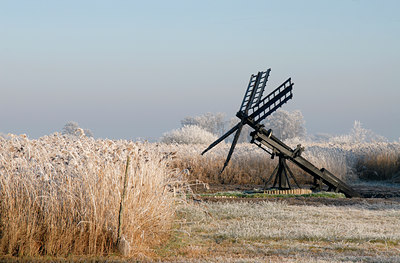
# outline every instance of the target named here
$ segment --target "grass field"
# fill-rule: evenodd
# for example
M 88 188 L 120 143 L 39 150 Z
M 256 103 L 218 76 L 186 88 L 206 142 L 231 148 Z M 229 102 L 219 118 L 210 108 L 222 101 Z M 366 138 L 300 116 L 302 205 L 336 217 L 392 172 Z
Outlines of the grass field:
M 368 204 L 360 204 L 349 206 L 327 206 L 289 205 L 284 202 L 274 202 L 262 201 L 260 202 L 240 202 L 206 203 L 183 205 L 178 210 L 175 236 L 170 242 L 159 250 L 161 258 L 181 262 L 400 262 L 400 203 Z

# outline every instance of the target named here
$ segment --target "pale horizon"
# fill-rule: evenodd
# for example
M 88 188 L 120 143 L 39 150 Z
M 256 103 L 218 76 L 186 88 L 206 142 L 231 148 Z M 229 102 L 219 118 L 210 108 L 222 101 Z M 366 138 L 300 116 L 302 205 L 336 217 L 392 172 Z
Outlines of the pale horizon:
M 156 1 L 152 2 L 132 1 L 1 1 L 0 6 L 0 90 L 0 133 L 27 134 L 31 139 L 61 131 L 66 122 L 75 121 L 83 128 L 92 130 L 95 137 L 117 139 L 157 139 L 165 132 L 179 127 L 183 117 L 220 112 L 226 113 L 227 117 L 236 115 L 251 74 L 271 68 L 271 75 L 266 88 L 266 95 L 290 76 L 294 83 L 293 98 L 281 108 L 288 111 L 300 110 L 304 117 L 308 133 L 347 134 L 357 119 L 366 128 L 391 140 L 398 140 L 400 136 L 400 90 L 397 79 L 400 74 L 400 16 L 400 1 L 218 1 Z

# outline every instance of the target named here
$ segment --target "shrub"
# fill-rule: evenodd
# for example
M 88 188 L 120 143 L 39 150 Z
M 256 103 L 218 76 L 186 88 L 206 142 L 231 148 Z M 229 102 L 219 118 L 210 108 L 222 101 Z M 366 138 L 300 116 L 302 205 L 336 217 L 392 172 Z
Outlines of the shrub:
M 216 140 L 217 136 L 205 130 L 198 126 L 194 125 L 186 125 L 179 129 L 173 130 L 164 134 L 160 140 L 163 143 L 172 144 L 170 143 L 185 144 L 209 144 Z
M 76 137 L 86 136 L 89 137 L 93 137 L 93 134 L 91 130 L 87 129 L 83 129 L 79 127 L 78 123 L 71 121 L 67 123 L 66 123 L 62 130 L 62 134 Z

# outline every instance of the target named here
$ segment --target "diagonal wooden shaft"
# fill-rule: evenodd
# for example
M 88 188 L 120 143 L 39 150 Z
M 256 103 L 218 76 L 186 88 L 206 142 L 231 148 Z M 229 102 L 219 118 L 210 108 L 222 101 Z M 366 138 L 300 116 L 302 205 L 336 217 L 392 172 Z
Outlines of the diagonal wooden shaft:
M 204 150 L 201 154 L 202 155 L 203 155 L 208 151 L 224 140 L 238 129 L 240 125 L 240 123 L 239 123 L 236 125 L 227 132 L 222 136 L 218 139 L 208 146 L 208 148 Z
M 242 122 L 238 124 L 239 125 L 233 141 L 231 145 L 231 147 L 226 160 L 222 169 L 220 172 L 220 174 L 222 173 L 228 164 L 230 160 L 233 153 L 235 147 L 239 138 L 241 131 L 244 125 Z

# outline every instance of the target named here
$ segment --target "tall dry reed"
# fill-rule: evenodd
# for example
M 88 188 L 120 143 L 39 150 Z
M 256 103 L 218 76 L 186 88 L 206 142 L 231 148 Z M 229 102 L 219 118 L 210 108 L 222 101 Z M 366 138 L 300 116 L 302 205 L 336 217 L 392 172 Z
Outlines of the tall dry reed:
M 121 233 L 130 249 L 128 255 L 151 255 L 151 248 L 168 238 L 174 215 L 174 198 L 171 189 L 174 180 L 173 173 L 169 167 L 169 160 L 151 145 L 126 141 L 96 140 L 84 137 L 79 138 L 62 136 L 57 134 L 34 140 L 30 140 L 24 136 L 11 135 L 7 138 L 0 138 L 0 255 L 29 256 L 48 255 L 55 256 L 78 255 L 105 255 L 116 252 L 118 221 L 118 216 L 123 186 L 123 179 L 127 157 L 131 158 L 129 169 L 121 228 Z
M 164 152 L 175 152 L 174 166 L 180 169 L 187 169 L 190 173 L 190 177 L 193 181 L 197 179 L 207 183 L 238 184 L 263 184 L 269 177 L 276 166 L 278 158 L 272 160 L 268 154 L 254 145 L 246 143 L 238 144 L 229 164 L 223 173 L 219 174 L 229 151 L 230 144 L 221 143 L 211 150 L 202 156 L 201 153 L 208 145 L 192 145 L 160 144 L 159 146 Z M 389 143 L 385 142 L 377 143 L 320 143 L 309 141 L 292 140 L 285 142 L 294 149 L 300 142 L 306 149 L 301 155 L 319 168 L 325 168 L 341 179 L 347 181 L 352 181 L 357 180 L 357 178 L 369 180 L 388 180 L 400 175 L 400 142 L 395 142 Z M 312 177 L 296 166 L 288 162 L 288 164 L 297 180 L 301 184 L 307 184 L 312 182 Z
M 265 152 L 254 145 L 247 143 L 237 144 L 237 146 L 230 162 L 222 174 L 220 172 L 226 159 L 226 156 L 229 151 L 230 144 L 220 144 L 214 149 L 202 156 L 201 153 L 208 145 L 171 145 L 161 144 L 160 147 L 165 151 L 169 150 L 175 153 L 175 158 L 171 164 L 180 170 L 187 169 L 191 180 L 199 180 L 206 183 L 223 184 L 253 184 L 262 185 L 270 176 L 278 163 L 278 158 L 273 159 Z M 303 171 L 290 163 L 288 163 L 298 182 L 306 183 L 310 183 L 311 179 L 305 177 Z
M 357 171 L 362 179 L 369 180 L 392 180 L 398 183 L 400 182 L 400 153 L 388 150 L 388 151 L 375 154 L 369 153 L 357 160 L 356 167 Z

